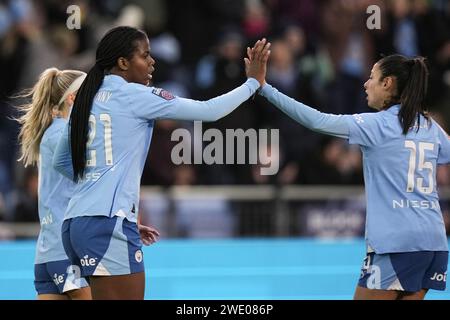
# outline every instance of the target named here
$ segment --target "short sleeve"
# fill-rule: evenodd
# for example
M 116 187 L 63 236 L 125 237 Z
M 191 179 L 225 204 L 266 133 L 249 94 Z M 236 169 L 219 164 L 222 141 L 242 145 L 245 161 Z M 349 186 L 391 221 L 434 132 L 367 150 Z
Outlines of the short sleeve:
M 380 144 L 384 140 L 385 136 L 385 122 L 383 118 L 382 113 L 364 113 L 360 114 L 355 114 L 346 117 L 348 123 L 349 129 L 349 143 L 368 147 L 373 146 Z

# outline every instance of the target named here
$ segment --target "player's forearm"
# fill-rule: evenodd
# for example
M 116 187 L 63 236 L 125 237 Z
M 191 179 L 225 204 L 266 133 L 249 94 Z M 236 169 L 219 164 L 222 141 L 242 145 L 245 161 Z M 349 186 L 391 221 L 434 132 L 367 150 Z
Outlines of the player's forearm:
M 73 179 L 73 175 L 72 160 L 70 150 L 68 135 L 68 125 L 64 130 L 64 132 L 61 136 L 55 150 L 52 163 L 54 168 L 59 172 L 68 178 L 72 180 Z
M 278 108 L 294 120 L 306 127 L 314 131 L 343 138 L 348 138 L 349 130 L 347 122 L 344 116 L 340 115 L 327 114 L 319 112 L 315 109 L 310 107 L 291 98 L 280 92 L 275 88 L 268 84 L 265 84 L 260 91 L 260 95 L 262 95 Z
M 177 110 L 171 118 L 177 120 L 215 121 L 229 114 L 254 94 L 259 87 L 259 82 L 255 79 L 249 78 L 244 84 L 233 90 L 225 94 L 206 101 L 201 101 L 179 98 L 177 105 Z

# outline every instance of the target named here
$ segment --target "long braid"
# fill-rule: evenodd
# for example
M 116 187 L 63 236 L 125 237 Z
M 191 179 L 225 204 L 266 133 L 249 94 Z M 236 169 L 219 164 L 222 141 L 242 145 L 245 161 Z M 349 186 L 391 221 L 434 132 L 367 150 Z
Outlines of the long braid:
M 83 177 L 86 164 L 86 158 L 89 127 L 89 118 L 92 105 L 95 96 L 103 82 L 105 72 L 109 71 L 117 64 L 117 60 L 121 57 L 129 59 L 132 57 L 137 45 L 136 41 L 147 38 L 146 34 L 139 30 L 134 28 L 121 26 L 110 30 L 101 40 L 96 51 L 96 62 L 87 75 L 85 80 L 80 88 L 74 103 L 74 107 L 70 119 L 70 142 L 72 157 L 72 163 L 75 181 Z

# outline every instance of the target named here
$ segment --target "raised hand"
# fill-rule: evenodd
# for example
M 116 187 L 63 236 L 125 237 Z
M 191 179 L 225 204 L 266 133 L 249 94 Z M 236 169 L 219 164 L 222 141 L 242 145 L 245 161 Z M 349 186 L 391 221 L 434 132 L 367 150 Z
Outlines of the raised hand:
M 271 43 L 264 38 L 257 41 L 252 49 L 247 48 L 247 53 L 248 57 L 244 58 L 245 64 L 245 69 L 247 77 L 249 78 L 251 77 L 257 79 L 262 87 L 265 83 L 265 79 L 267 68 L 267 62 L 270 55 L 270 50 L 269 50 Z

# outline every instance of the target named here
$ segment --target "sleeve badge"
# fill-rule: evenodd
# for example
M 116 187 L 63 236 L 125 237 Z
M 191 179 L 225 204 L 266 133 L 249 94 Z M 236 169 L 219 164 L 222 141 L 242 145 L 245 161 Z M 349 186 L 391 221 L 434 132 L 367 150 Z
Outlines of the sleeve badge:
M 166 90 L 159 88 L 154 88 L 152 91 L 152 93 L 168 101 L 169 101 L 175 98 L 175 96 L 170 92 Z

